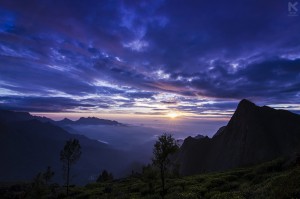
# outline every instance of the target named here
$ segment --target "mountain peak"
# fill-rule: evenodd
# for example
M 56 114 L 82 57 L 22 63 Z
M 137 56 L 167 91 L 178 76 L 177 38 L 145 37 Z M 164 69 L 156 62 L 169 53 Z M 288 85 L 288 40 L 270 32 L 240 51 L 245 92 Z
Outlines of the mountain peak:
M 190 137 L 186 139 L 181 148 L 179 154 L 178 159 L 181 166 L 181 172 L 184 174 L 192 174 L 199 173 L 203 171 L 218 171 L 236 167 L 245 166 L 271 160 L 278 157 L 288 155 L 296 151 L 300 151 L 300 137 L 299 133 L 300 127 L 300 115 L 295 114 L 288 111 L 278 110 L 265 106 L 258 106 L 248 100 L 244 99 L 240 101 L 235 112 L 226 127 L 221 128 L 209 142 L 204 139 L 197 140 Z
M 76 121 L 79 122 L 85 122 L 90 121 L 94 122 L 97 121 L 102 120 L 102 119 L 95 117 L 81 117 Z
M 64 119 L 60 121 L 68 122 L 72 122 L 73 121 L 68 118 L 64 118 Z
M 239 102 L 238 107 L 251 107 L 256 106 L 254 103 L 249 100 L 245 99 L 243 99 Z
M 257 106 L 252 102 L 246 99 L 244 99 L 240 101 L 238 105 L 234 115 L 242 115 L 240 114 L 244 115 L 248 115 L 251 112 L 255 110 L 259 106 Z
M 197 139 L 201 139 L 206 137 L 205 136 L 200 134 L 197 135 L 193 138 Z
M 75 122 L 76 124 L 80 124 L 95 125 L 111 125 L 124 126 L 124 125 L 116 121 L 112 120 L 103 119 L 95 117 L 82 117 L 80 118 L 76 121 Z

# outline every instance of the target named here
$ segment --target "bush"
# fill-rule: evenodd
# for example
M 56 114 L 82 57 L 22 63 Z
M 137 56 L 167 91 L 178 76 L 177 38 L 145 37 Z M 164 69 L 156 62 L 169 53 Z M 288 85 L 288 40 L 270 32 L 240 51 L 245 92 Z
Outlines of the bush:
M 241 193 L 237 192 L 225 192 L 221 193 L 218 193 L 212 196 L 211 199 L 245 199 L 245 198 Z
M 112 193 L 113 189 L 111 185 L 110 187 L 109 185 L 105 187 L 103 191 L 105 193 Z
M 113 174 L 111 173 L 109 173 L 105 170 L 104 169 L 97 179 L 97 182 L 103 182 L 112 181 L 113 179 Z
M 166 195 L 166 199 L 198 199 L 197 195 L 195 193 L 189 192 L 184 192 L 182 193 L 174 193 L 168 194 Z

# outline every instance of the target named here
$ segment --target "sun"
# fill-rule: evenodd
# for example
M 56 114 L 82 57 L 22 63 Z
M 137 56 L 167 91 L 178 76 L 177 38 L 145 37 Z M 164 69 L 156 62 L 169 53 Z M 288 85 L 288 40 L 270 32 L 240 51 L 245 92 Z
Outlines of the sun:
M 167 114 L 168 117 L 173 119 L 179 116 L 178 113 L 174 112 L 171 112 Z

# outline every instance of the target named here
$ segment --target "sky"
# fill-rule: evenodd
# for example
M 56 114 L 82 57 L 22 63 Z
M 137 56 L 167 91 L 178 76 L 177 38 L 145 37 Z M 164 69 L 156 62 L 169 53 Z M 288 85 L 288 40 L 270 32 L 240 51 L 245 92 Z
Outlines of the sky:
M 85 115 L 122 119 L 130 121 L 137 119 L 158 118 L 178 118 L 221 121 L 229 119 L 240 100 L 246 98 L 260 105 L 267 105 L 300 113 L 300 6 L 297 1 L 275 0 L 258 1 L 254 0 L 239 1 L 235 0 L 222 1 L 162 0 L 141 1 L 77 0 L 1 0 L 0 5 L 0 108 L 21 111 L 25 111 L 54 118 L 71 117 L 75 118 Z

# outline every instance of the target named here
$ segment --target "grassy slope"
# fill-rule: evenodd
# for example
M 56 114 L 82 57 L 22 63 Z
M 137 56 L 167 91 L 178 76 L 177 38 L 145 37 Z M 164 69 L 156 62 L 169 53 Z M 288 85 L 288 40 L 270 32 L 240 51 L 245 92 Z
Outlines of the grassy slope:
M 224 172 L 209 173 L 205 174 L 190 176 L 179 178 L 168 179 L 167 183 L 168 193 L 165 198 L 175 199 L 177 198 L 184 199 L 205 198 L 209 199 L 228 198 L 232 199 L 237 198 L 261 198 L 265 199 L 270 198 L 300 198 L 300 166 L 292 166 L 286 167 L 284 161 L 281 159 L 272 161 L 257 166 L 232 170 Z M 118 198 L 122 199 L 145 198 L 159 198 L 160 184 L 159 180 L 154 185 L 155 192 L 149 192 L 148 184 L 144 181 L 142 177 L 131 177 L 125 179 L 112 182 L 102 183 L 95 183 L 89 184 L 84 187 L 76 187 L 72 188 L 72 198 Z

